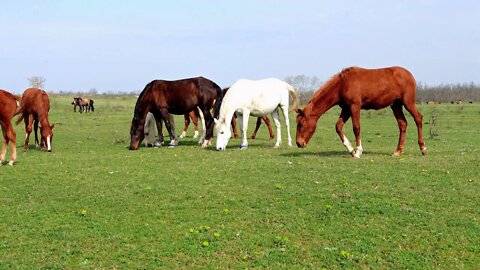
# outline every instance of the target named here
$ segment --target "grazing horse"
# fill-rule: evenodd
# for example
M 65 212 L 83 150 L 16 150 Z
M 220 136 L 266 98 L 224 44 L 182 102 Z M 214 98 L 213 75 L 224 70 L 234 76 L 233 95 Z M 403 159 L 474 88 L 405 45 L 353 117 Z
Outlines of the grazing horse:
M 327 111 L 335 105 L 339 105 L 342 109 L 336 125 L 336 131 L 345 147 L 353 157 L 359 158 L 363 151 L 360 135 L 360 109 L 380 109 L 390 106 L 397 121 L 400 132 L 398 144 L 393 156 L 398 156 L 403 152 L 407 125 L 402 106 L 411 114 L 415 121 L 418 132 L 418 144 L 423 155 L 427 154 L 422 132 L 422 116 L 415 106 L 416 94 L 416 82 L 412 74 L 407 70 L 401 67 L 393 67 L 377 69 L 365 69 L 358 67 L 349 67 L 335 75 L 318 90 L 304 108 L 296 110 L 297 114 L 296 120 L 297 124 L 296 142 L 298 147 L 305 147 L 315 131 L 318 119 Z M 351 116 L 356 140 L 356 151 L 345 136 L 342 129 L 344 124 Z
M 185 114 L 190 112 L 197 108 L 202 112 L 205 118 L 206 127 L 203 131 L 202 139 L 204 139 L 202 147 L 206 147 L 210 145 L 210 140 L 213 135 L 213 128 L 214 122 L 210 110 L 214 107 L 214 118 L 218 115 L 219 109 L 223 96 L 221 88 L 215 83 L 203 77 L 198 77 L 174 81 L 155 80 L 147 84 L 137 100 L 132 121 L 130 133 L 131 137 L 130 150 L 136 150 L 141 142 L 144 138 L 144 126 L 147 112 L 152 112 L 155 118 L 157 124 L 157 128 L 162 125 L 160 121 L 164 121 L 170 136 L 170 145 L 173 146 L 177 145 L 176 137 L 169 119 L 168 113 L 177 114 Z
M 245 149 L 248 145 L 246 131 L 247 133 L 249 114 L 258 117 L 271 113 L 277 129 L 277 140 L 274 146 L 276 148 L 280 147 L 281 139 L 281 135 L 279 115 L 279 109 L 282 109 L 286 125 L 288 140 L 288 146 L 292 145 L 289 127 L 288 106 L 289 108 L 289 92 L 292 96 L 295 110 L 298 105 L 298 96 L 294 88 L 290 85 L 278 79 L 272 78 L 256 81 L 242 79 L 234 83 L 226 93 L 220 109 L 220 116 L 216 125 L 217 135 L 216 150 L 225 150 L 231 136 L 230 125 L 232 119 L 236 113 L 238 118 L 242 132 L 242 138 L 241 149 Z
M 20 98 L 4 90 L 0 90 L 0 123 L 4 140 L 3 143 L 0 155 L 0 167 L 4 163 L 5 157 L 8 145 L 10 145 L 11 153 L 10 160 L 8 164 L 12 167 L 16 159 L 16 134 L 12 125 L 11 120 L 16 113 L 17 115 L 18 111 Z
M 271 126 L 270 121 L 267 115 L 263 115 L 263 116 L 257 118 L 256 126 L 254 131 L 251 137 L 249 138 L 254 139 L 255 139 L 258 131 L 261 125 L 261 121 L 263 120 L 267 126 L 269 132 L 270 138 L 271 141 L 274 137 L 273 131 Z M 233 132 L 233 136 L 235 139 L 238 138 L 238 134 L 236 120 L 237 117 L 235 113 L 232 119 L 231 124 Z M 229 89 L 229 87 L 222 89 L 224 96 L 226 93 Z
M 82 113 L 83 111 L 87 112 L 91 111 L 94 112 L 94 101 L 91 99 L 86 99 L 79 97 L 74 97 L 73 100 L 74 101 L 70 104 L 74 105 L 74 112 L 76 112 L 76 108 L 78 105 L 79 109 L 79 112 Z
M 48 96 L 45 91 L 35 88 L 29 88 L 24 91 L 20 105 L 19 114 L 16 124 L 18 125 L 23 119 L 25 123 L 26 137 L 24 147 L 25 152 L 29 150 L 29 137 L 32 130 L 32 124 L 34 125 L 35 139 L 35 146 L 45 148 L 50 152 L 52 151 L 52 147 L 53 131 L 54 125 L 50 125 L 48 118 L 49 108 L 50 110 L 50 104 Z M 40 123 L 41 142 L 39 143 L 37 133 L 39 121 Z

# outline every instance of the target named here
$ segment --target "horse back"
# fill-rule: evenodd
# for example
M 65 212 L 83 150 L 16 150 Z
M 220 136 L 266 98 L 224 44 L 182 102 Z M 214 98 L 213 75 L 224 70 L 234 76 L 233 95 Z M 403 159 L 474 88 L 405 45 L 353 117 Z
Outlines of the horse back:
M 48 95 L 45 91 L 35 88 L 29 88 L 23 92 L 21 103 L 21 109 L 20 109 L 23 113 L 36 114 L 34 115 L 44 114 L 48 114 L 50 108 L 50 104 L 49 100 Z
M 343 70 L 340 74 L 341 82 L 340 96 L 349 102 L 359 104 L 366 109 L 377 109 L 386 107 L 390 105 L 396 100 L 401 100 L 408 96 L 415 95 L 416 87 L 416 83 L 412 74 L 404 68 L 400 67 L 392 67 L 376 69 L 367 69 L 356 67 L 351 67 Z

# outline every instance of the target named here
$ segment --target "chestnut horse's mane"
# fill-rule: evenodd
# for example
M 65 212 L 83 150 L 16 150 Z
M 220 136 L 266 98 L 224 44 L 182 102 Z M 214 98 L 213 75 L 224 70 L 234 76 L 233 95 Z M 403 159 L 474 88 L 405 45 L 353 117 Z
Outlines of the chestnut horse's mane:
M 309 102 L 309 103 L 317 100 L 321 94 L 325 91 L 327 91 L 335 86 L 343 77 L 342 75 L 344 70 L 342 70 L 342 71 L 334 75 L 317 90 L 314 94 Z

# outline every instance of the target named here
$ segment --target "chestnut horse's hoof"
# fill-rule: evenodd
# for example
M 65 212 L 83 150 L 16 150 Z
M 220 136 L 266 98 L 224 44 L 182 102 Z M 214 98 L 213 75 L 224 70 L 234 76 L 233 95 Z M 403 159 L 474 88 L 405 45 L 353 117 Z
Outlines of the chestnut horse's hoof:
M 423 156 L 426 156 L 427 154 L 427 149 L 425 146 L 422 150 L 421 148 L 421 152 Z

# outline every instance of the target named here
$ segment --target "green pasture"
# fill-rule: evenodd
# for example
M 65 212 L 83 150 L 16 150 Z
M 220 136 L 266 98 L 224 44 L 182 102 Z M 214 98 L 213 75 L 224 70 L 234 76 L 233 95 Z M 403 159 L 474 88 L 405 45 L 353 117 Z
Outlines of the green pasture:
M 274 141 L 269 141 L 266 128 L 262 127 L 256 140 L 250 140 L 248 150 L 239 150 L 240 139 L 232 139 L 224 152 L 200 148 L 192 138 L 193 126 L 189 128 L 189 135 L 175 148 L 141 148 L 137 151 L 128 151 L 130 125 L 136 98 L 129 96 L 95 96 L 96 112 L 87 114 L 73 113 L 71 103 L 72 96 L 51 96 L 50 121 L 55 124 L 52 153 L 44 152 L 33 148 L 23 153 L 24 125 L 16 126 L 18 157 L 15 166 L 0 166 L 0 269 L 323 269 L 478 269 L 480 260 L 480 104 L 446 105 L 421 105 L 428 156 L 423 157 L 418 149 L 415 124 L 410 115 L 405 153 L 399 158 L 392 158 L 398 139 L 397 124 L 390 109 L 362 112 L 362 138 L 364 153 L 361 159 L 350 158 L 333 128 L 340 112 L 336 107 L 319 120 L 316 133 L 306 149 L 287 148 L 285 129 L 282 129 L 283 143 L 280 149 L 273 149 Z M 350 121 L 345 127 L 348 138 L 354 142 Z M 295 139 L 294 112 L 290 116 L 292 135 Z M 177 116 L 177 131 L 183 127 L 183 117 Z M 255 121 L 250 118 L 250 134 Z

